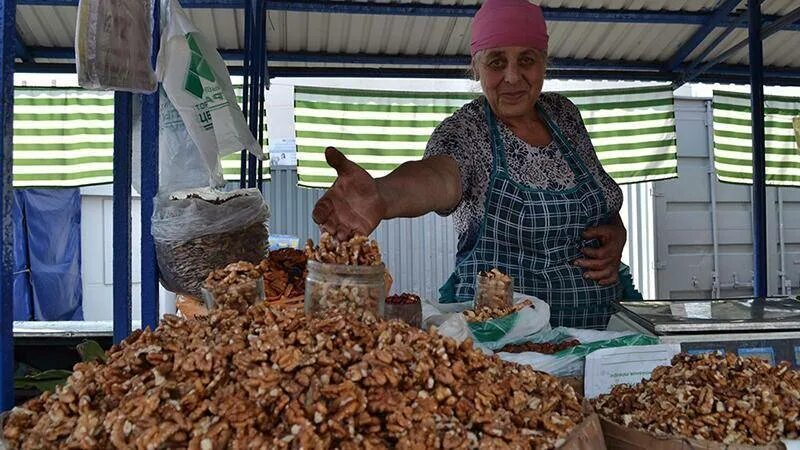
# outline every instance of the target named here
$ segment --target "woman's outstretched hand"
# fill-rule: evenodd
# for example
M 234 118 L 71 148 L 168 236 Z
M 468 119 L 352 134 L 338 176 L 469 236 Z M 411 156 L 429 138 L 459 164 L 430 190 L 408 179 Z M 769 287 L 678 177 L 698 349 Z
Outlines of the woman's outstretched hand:
M 380 193 L 378 183 L 367 171 L 348 159 L 339 151 L 332 147 L 328 147 L 325 152 L 326 162 L 337 171 L 337 179 L 333 185 L 316 204 L 312 213 L 312 217 L 322 230 L 328 232 L 339 240 L 346 240 L 357 234 L 369 236 L 385 216 L 386 210 L 385 202 Z

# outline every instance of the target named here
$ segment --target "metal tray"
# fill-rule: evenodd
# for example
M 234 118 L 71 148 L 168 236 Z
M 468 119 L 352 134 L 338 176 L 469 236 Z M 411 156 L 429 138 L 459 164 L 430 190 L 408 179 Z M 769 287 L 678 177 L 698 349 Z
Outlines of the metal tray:
M 767 331 L 778 330 L 800 330 L 800 302 L 796 298 L 776 297 L 758 301 L 753 298 L 738 298 L 709 300 L 629 301 L 615 302 L 615 307 L 651 332 L 657 335 L 686 333 Z

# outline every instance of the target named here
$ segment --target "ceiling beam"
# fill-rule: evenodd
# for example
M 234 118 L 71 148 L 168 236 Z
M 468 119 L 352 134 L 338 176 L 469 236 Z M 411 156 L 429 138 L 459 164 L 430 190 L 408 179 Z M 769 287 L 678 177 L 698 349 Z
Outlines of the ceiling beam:
M 387 15 L 439 17 L 472 17 L 477 10 L 477 6 L 432 4 L 414 2 L 408 3 L 383 3 L 348 1 L 310 0 L 270 1 L 266 5 L 267 10 L 304 12 Z M 697 11 L 664 11 L 615 9 L 557 8 L 543 7 L 546 20 L 554 22 L 622 23 L 703 25 L 713 16 L 714 12 L 705 10 Z M 243 9 L 245 0 L 185 0 L 181 2 L 184 8 L 198 8 Z M 47 6 L 77 6 L 79 0 L 17 0 L 18 5 Z M 737 23 L 738 15 L 732 14 L 724 18 L 717 26 L 726 26 Z M 765 25 L 780 18 L 773 16 L 764 16 Z M 791 30 L 800 31 L 800 23 L 790 26 Z
M 287 67 L 271 66 L 270 77 L 345 77 L 362 78 L 366 77 L 377 78 L 447 78 L 452 79 L 465 78 L 464 69 L 453 69 L 383 68 L 353 68 L 349 67 L 329 68 Z M 569 69 L 552 69 L 547 76 L 552 79 L 656 81 L 672 82 L 672 75 L 664 72 L 654 71 L 630 70 L 621 71 L 610 69 L 581 70 Z M 724 66 L 715 68 L 716 72 L 708 72 L 697 77 L 696 82 L 745 84 L 749 83 L 749 76 L 744 73 L 748 68 L 736 66 L 728 68 Z M 784 69 L 767 67 L 765 71 L 765 83 L 769 85 L 800 86 L 800 73 L 788 71 Z M 75 73 L 75 64 L 60 64 L 38 63 L 34 64 L 18 63 L 15 70 L 20 73 Z M 242 75 L 242 66 L 229 66 L 231 75 Z
M 347 65 L 355 64 L 388 66 L 379 70 L 401 69 L 406 70 L 454 70 L 465 78 L 470 59 L 470 55 L 451 55 L 447 56 L 364 54 L 309 52 L 267 52 L 267 60 L 271 63 L 311 63 Z M 684 63 L 671 72 L 663 70 L 663 65 L 657 62 L 616 60 L 602 60 L 563 58 L 551 58 L 547 72 L 570 70 L 581 71 L 601 70 L 623 72 L 661 72 L 668 78 L 678 78 L 681 73 L 688 68 Z M 74 50 L 70 48 L 51 48 L 33 47 L 28 50 L 35 59 L 53 59 L 74 60 Z M 746 75 L 750 72 L 746 65 L 718 65 L 714 72 L 718 74 L 737 74 Z M 225 60 L 231 62 L 241 62 L 243 58 L 243 50 L 218 50 Z M 785 77 L 800 76 L 800 68 L 771 68 L 773 74 Z M 404 68 L 400 66 L 432 66 L 428 68 Z M 283 67 L 272 64 L 269 70 L 281 70 Z M 325 68 L 330 71 L 336 68 Z M 349 70 L 354 68 L 344 68 Z
M 684 62 L 687 57 L 706 39 L 710 33 L 724 22 L 730 14 L 742 0 L 724 0 L 721 4 L 701 27 L 681 46 L 664 66 L 664 69 L 669 72 L 673 71 Z

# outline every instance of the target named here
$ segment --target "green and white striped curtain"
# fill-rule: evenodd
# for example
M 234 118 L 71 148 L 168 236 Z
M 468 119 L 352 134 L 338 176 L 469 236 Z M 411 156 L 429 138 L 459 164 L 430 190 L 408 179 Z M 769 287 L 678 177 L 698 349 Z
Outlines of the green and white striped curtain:
M 90 91 L 73 88 L 27 88 L 17 87 L 14 94 L 13 155 L 13 182 L 15 187 L 72 187 L 111 183 L 113 179 L 114 97 L 112 92 Z M 234 181 L 239 179 L 240 154 L 232 154 L 223 159 L 222 164 L 226 179 Z M 264 179 L 269 177 L 269 160 L 264 162 Z
M 439 123 L 459 108 L 476 97 L 477 93 L 446 93 L 358 90 L 295 86 L 295 120 L 299 184 L 306 187 L 330 187 L 337 173 L 325 163 L 324 150 L 327 146 L 335 146 L 375 176 L 383 176 L 405 161 L 421 159 L 430 134 Z M 677 177 L 677 159 L 673 93 L 668 86 L 653 87 L 596 91 L 564 92 L 580 109 L 601 161 L 606 169 L 617 182 L 629 183 Z
M 751 107 L 749 94 L 720 91 L 714 91 L 713 102 L 713 118 L 715 169 L 720 181 L 743 184 L 752 184 L 752 140 Z M 793 121 L 800 116 L 800 98 L 772 96 L 765 96 L 766 183 L 770 185 L 800 186 L 800 144 L 795 133 Z

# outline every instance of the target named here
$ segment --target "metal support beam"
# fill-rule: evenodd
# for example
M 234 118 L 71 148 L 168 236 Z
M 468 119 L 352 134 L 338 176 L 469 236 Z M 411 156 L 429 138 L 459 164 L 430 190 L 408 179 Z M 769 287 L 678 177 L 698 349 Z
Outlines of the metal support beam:
M 24 62 L 29 63 L 34 62 L 32 55 L 28 48 L 25 44 L 20 34 L 17 31 L 16 36 L 16 44 L 15 42 L 16 57 L 21 59 Z
M 260 47 L 262 48 L 261 55 L 262 60 L 259 66 L 260 75 L 259 76 L 261 82 L 258 89 L 259 100 L 258 103 L 258 133 L 256 137 L 260 147 L 263 151 L 265 137 L 264 133 L 266 104 L 265 103 L 266 92 L 270 85 L 270 81 L 268 67 L 267 36 L 267 23 L 268 15 L 265 7 L 264 11 L 259 15 L 260 25 L 262 32 Z M 263 196 L 263 166 L 264 162 L 260 158 L 257 163 L 257 187 Z M 269 160 L 267 160 L 266 164 L 269 164 Z
M 274 66 L 269 68 L 269 77 L 340 77 L 361 78 L 365 77 L 384 78 L 428 78 L 463 79 L 466 77 L 464 68 L 417 68 L 395 67 L 376 68 L 344 67 L 333 68 L 325 67 L 312 67 Z M 675 74 L 651 70 L 635 70 L 630 69 L 620 70 L 603 66 L 595 67 L 589 65 L 581 69 L 562 69 L 551 66 L 548 70 L 548 78 L 555 79 L 656 81 L 671 82 L 675 81 Z M 693 81 L 706 83 L 749 84 L 749 66 L 735 65 L 722 65 L 695 77 Z M 764 69 L 765 83 L 769 85 L 800 86 L 800 70 L 785 68 L 769 67 Z M 15 70 L 20 73 L 75 73 L 75 64 L 53 64 L 49 63 L 29 64 L 18 63 Z M 242 66 L 228 66 L 231 75 L 243 76 Z
M 767 295 L 767 260 L 766 237 L 766 186 L 765 163 L 765 129 L 763 80 L 763 47 L 761 31 L 761 0 L 748 0 L 749 28 L 749 61 L 751 69 L 751 93 L 753 165 L 753 221 L 754 297 L 764 299 Z
M 261 67 L 265 65 L 266 42 L 265 38 L 266 28 L 266 10 L 263 1 L 255 0 L 248 0 L 251 4 L 246 8 L 245 21 L 245 26 L 250 28 L 246 34 L 251 38 L 246 41 L 245 59 L 246 65 L 246 83 L 244 87 L 247 92 L 247 117 L 250 130 L 254 137 L 258 138 L 261 110 L 260 101 L 262 97 L 259 91 L 263 90 L 265 70 Z M 247 188 L 253 188 L 257 186 L 258 161 L 254 155 L 247 155 Z
M 479 7 L 475 5 L 456 5 L 430 4 L 414 2 L 408 3 L 389 3 L 346 1 L 314 0 L 270 1 L 266 5 L 267 10 L 303 12 L 386 15 L 438 17 L 472 17 Z M 618 23 L 703 25 L 714 13 L 710 11 L 658 11 L 614 9 L 562 8 L 543 7 L 545 19 L 551 22 Z M 185 8 L 242 9 L 247 0 L 184 0 L 181 5 Z M 19 0 L 21 5 L 43 6 L 78 6 L 78 0 Z M 738 17 L 730 14 L 720 26 L 726 26 L 737 22 Z M 769 22 L 779 19 L 774 16 L 763 17 Z M 800 25 L 794 25 L 791 29 L 800 31 Z
M 154 199 L 158 191 L 159 149 L 159 120 L 160 114 L 159 91 L 152 94 L 142 96 L 141 103 L 141 217 L 141 240 L 140 244 L 141 264 L 141 310 L 142 328 L 149 327 L 153 329 L 157 326 L 160 318 L 159 307 L 158 267 L 157 263 L 154 240 L 151 231 L 152 216 L 154 209 Z M 154 22 L 152 41 L 151 65 L 155 68 L 156 58 L 160 44 L 160 2 L 156 1 L 153 6 Z
M 269 61 L 275 63 L 322 63 L 345 64 L 361 64 L 387 66 L 449 66 L 462 68 L 461 77 L 465 75 L 470 59 L 470 55 L 430 55 L 396 55 L 353 53 L 291 52 L 269 52 Z M 598 70 L 607 71 L 648 71 L 665 73 L 661 64 L 652 62 L 563 58 L 552 58 L 549 63 L 548 70 L 551 74 L 564 70 L 575 71 L 579 70 L 590 71 Z M 54 55 L 63 55 L 65 60 L 73 57 L 72 49 L 47 48 L 32 48 L 31 51 L 35 58 L 62 59 L 61 57 L 54 58 Z M 749 65 L 728 65 L 718 64 L 708 73 L 719 74 L 740 74 L 749 76 Z M 789 68 L 766 68 L 769 76 L 800 77 L 800 70 Z M 244 61 L 244 50 L 219 50 L 228 62 Z M 37 67 L 62 67 L 64 71 L 74 70 L 74 66 L 34 64 L 36 65 L 20 65 L 20 67 L 35 71 Z M 676 67 L 677 71 L 691 70 L 693 64 Z M 288 70 L 274 65 L 270 70 L 275 71 Z M 232 72 L 243 70 L 242 67 L 229 67 Z M 433 68 L 421 69 L 430 72 Z M 247 104 L 245 104 L 245 116 Z
M 13 88 L 16 32 L 15 24 L 16 0 L 0 0 L 0 68 L 2 75 L 0 94 L 0 208 L 2 212 L 0 219 L 0 411 L 10 410 L 14 405 L 14 356 L 13 333 L 13 237 L 12 208 L 13 196 L 12 173 L 13 102 L 14 86 Z
M 245 0 L 244 11 L 244 50 L 234 50 L 238 59 L 242 61 L 243 65 L 240 72 L 243 80 L 242 89 L 242 111 L 246 120 L 248 120 L 249 94 L 249 85 L 250 81 L 249 76 L 250 71 L 249 67 L 250 63 L 250 59 L 249 50 L 251 46 L 252 23 L 250 19 L 253 15 L 251 2 Z M 240 153 L 240 158 L 239 185 L 240 189 L 244 189 L 247 184 L 247 170 L 248 152 L 244 148 Z M 221 56 L 225 59 L 229 59 L 232 55 L 220 51 Z
M 706 38 L 719 24 L 726 20 L 729 15 L 742 0 L 724 0 L 722 4 L 717 8 L 709 19 L 681 46 L 664 66 L 665 71 L 671 72 L 681 65 L 685 60 Z
M 760 39 L 762 42 L 779 31 L 786 29 L 791 26 L 800 19 L 800 6 L 771 24 L 759 28 L 760 32 Z M 747 38 L 742 40 L 719 55 L 712 60 L 705 63 L 699 69 L 692 72 L 685 78 L 687 82 L 692 80 L 698 75 L 707 71 L 711 68 L 723 62 L 740 50 L 748 46 L 750 43 L 751 36 L 749 34 Z M 752 16 L 751 14 L 748 23 L 752 22 Z M 752 66 L 752 60 L 750 65 Z
M 115 92 L 114 115 L 113 190 L 113 245 L 112 263 L 113 267 L 113 335 L 114 343 L 119 343 L 131 333 L 131 308 L 132 304 L 131 277 L 131 193 L 132 171 L 132 94 L 127 92 Z

